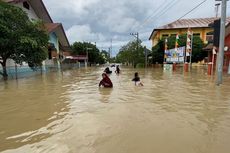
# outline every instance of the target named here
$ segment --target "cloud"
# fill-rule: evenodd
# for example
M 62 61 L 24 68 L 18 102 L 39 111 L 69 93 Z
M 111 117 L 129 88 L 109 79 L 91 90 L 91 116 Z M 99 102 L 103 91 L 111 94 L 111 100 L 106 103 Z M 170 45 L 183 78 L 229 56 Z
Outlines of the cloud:
M 113 39 L 113 49 L 116 53 L 122 45 L 134 39 L 130 34 L 132 32 L 139 32 L 141 40 L 151 48 L 150 43 L 147 43 L 149 37 L 153 29 L 153 28 L 167 24 L 176 20 L 202 1 L 202 0 L 183 0 L 115 0 L 69 0 L 64 2 L 63 0 L 43 0 L 51 16 L 55 22 L 62 22 L 67 34 L 70 43 L 77 41 L 86 41 L 97 42 L 98 46 L 108 48 L 111 44 L 111 39 Z M 215 16 L 214 8 L 215 4 L 215 0 L 207 0 L 204 4 L 183 18 L 190 18 L 211 17 Z M 228 9 L 227 14 L 230 15 L 230 10 Z M 228 8 L 230 6 L 228 1 Z
M 90 29 L 90 25 L 74 25 L 66 31 L 66 34 L 69 39 L 70 42 L 72 43 L 76 41 L 84 41 L 91 42 L 95 40 L 102 41 L 106 40 L 105 39 L 104 36 L 100 33 L 96 33 L 92 32 L 91 27 Z

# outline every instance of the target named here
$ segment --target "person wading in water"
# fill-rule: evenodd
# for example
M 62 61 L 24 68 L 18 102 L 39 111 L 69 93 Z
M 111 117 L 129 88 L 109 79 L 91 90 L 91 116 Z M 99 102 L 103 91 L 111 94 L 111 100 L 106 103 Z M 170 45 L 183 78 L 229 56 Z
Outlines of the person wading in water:
M 118 64 L 116 67 L 116 69 L 115 73 L 119 75 L 120 73 L 120 69 Z
M 134 78 L 131 80 L 134 81 L 136 86 L 138 85 L 139 86 L 143 86 L 143 84 L 140 80 L 140 78 L 137 71 L 136 73 L 135 71 Z
M 113 72 L 111 71 L 110 71 L 109 67 L 106 67 L 104 71 L 106 74 L 111 74 Z
M 100 88 L 102 86 L 106 88 L 112 88 L 113 86 L 112 82 L 106 73 L 103 73 L 102 76 L 103 79 L 100 81 L 99 86 Z

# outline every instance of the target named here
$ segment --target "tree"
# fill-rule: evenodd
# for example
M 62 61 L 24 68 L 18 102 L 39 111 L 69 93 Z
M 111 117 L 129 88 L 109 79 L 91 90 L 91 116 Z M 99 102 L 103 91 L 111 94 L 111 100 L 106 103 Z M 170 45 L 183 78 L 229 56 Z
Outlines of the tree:
M 101 52 L 101 56 L 104 58 L 105 62 L 108 62 L 110 59 L 109 53 L 105 50 L 102 50 Z
M 141 41 L 138 42 L 138 51 L 137 48 L 137 42 L 135 41 L 131 41 L 129 42 L 125 45 L 120 48 L 119 52 L 116 57 L 116 61 L 120 63 L 132 64 L 135 67 L 138 63 L 142 63 L 143 64 L 145 59 L 143 58 L 145 58 L 144 53 L 144 48 L 141 44 Z
M 18 64 L 22 64 L 22 62 L 27 62 L 30 67 L 34 69 L 42 64 L 42 61 L 46 59 L 47 54 L 48 36 L 44 30 L 44 28 L 41 22 L 31 22 L 27 15 L 21 8 L 7 4 L 7 3 L 0 1 L 0 39 L 0 59 L 1 57 L 0 64 L 2 65 L 3 71 L 1 74 L 6 80 L 8 75 L 7 76 L 6 62 L 9 58 L 14 60 Z
M 157 63 L 163 63 L 164 61 L 164 41 L 163 40 L 159 40 L 157 45 L 153 47 L 152 48 L 152 61 L 154 64 Z
M 74 42 L 72 46 L 73 53 L 71 54 L 76 55 L 87 55 L 88 52 L 88 56 L 89 60 L 88 58 L 89 63 L 93 63 L 96 64 L 94 63 L 104 64 L 105 62 L 105 61 L 102 54 L 101 54 L 99 50 L 96 46 L 96 45 L 86 42 Z
M 193 38 L 193 43 L 192 58 L 192 62 L 196 62 L 201 61 L 206 57 L 207 57 L 207 52 L 203 51 L 202 50 L 203 46 L 204 48 L 204 44 L 203 41 L 199 38 L 201 37 L 197 36 Z
M 199 36 L 195 36 L 193 37 L 192 54 L 192 62 L 197 62 L 203 60 L 207 55 L 207 53 L 203 51 L 202 50 L 203 46 L 204 48 L 204 44 L 203 42 Z M 152 53 L 153 61 L 151 62 L 155 63 L 157 62 L 159 63 L 163 63 L 164 61 L 164 44 L 165 40 L 161 39 L 162 40 L 159 40 L 157 45 L 153 47 L 152 48 Z M 168 49 L 172 49 L 175 48 L 175 42 L 176 38 L 175 36 L 171 36 L 167 38 L 168 42 L 167 43 Z M 185 34 L 179 36 L 179 43 L 178 41 L 179 46 L 186 46 L 186 43 L 187 35 Z

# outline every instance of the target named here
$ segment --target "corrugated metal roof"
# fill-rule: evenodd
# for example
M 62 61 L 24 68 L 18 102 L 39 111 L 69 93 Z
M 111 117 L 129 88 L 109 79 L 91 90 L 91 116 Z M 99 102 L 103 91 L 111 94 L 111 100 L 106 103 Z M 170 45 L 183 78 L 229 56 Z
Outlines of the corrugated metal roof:
M 156 28 L 156 30 L 159 29 L 159 30 L 162 29 L 175 29 L 188 28 L 188 27 L 192 28 L 207 27 L 211 27 L 208 25 L 214 22 L 214 20 L 219 19 L 217 18 L 213 17 L 211 18 L 201 18 L 189 19 L 185 19 L 177 20 L 173 22 L 160 27 Z M 229 16 L 226 20 L 226 25 L 230 22 L 230 18 Z
M 154 31 L 160 30 L 173 29 L 178 29 L 195 28 L 206 28 L 211 27 L 210 24 L 214 22 L 214 21 L 218 19 L 219 18 L 212 17 L 210 18 L 199 18 L 189 19 L 185 19 L 177 20 L 173 22 L 157 28 L 153 29 L 153 30 L 149 38 L 149 41 L 154 34 Z M 226 20 L 226 25 L 230 24 L 230 17 L 227 17 Z

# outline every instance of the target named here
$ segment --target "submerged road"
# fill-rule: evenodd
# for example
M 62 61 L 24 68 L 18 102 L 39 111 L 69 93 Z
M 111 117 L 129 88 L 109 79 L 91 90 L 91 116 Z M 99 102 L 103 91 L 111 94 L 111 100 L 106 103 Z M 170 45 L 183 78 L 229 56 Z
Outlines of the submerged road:
M 27 152 L 40 153 L 140 153 L 229 153 L 230 147 L 230 77 L 224 76 L 224 85 L 220 86 L 216 86 L 214 80 L 206 75 L 202 68 L 194 68 L 191 73 L 184 73 L 179 70 L 175 72 L 165 72 L 161 69 L 130 69 L 121 67 L 121 73 L 118 77 L 114 72 L 110 77 L 114 85 L 113 89 L 98 88 L 98 84 L 101 78 L 101 74 L 104 68 L 94 68 L 70 70 L 62 73 L 51 73 L 41 76 L 4 82 L 0 82 L 0 152 L 7 153 L 23 153 Z M 143 87 L 137 87 L 131 80 L 136 71 L 138 72 L 144 85 Z

